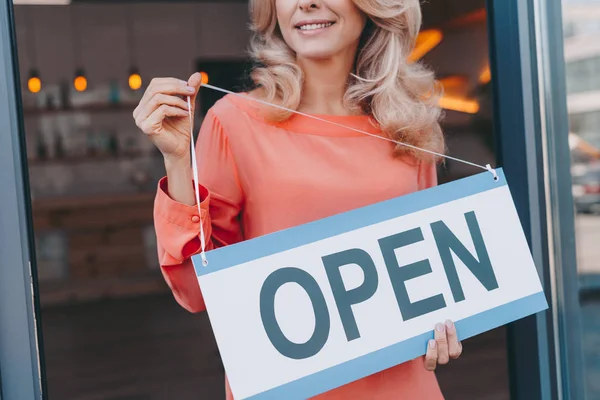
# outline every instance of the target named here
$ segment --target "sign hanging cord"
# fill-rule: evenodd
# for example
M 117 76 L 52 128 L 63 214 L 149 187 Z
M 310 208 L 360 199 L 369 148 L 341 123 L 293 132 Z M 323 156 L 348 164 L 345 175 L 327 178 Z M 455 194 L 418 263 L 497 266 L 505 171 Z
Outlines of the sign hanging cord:
M 400 145 L 448 159 L 452 160 L 489 171 L 493 175 L 494 180 L 498 180 L 496 171 L 488 164 L 485 166 L 481 165 L 457 158 L 425 149 L 378 135 L 347 126 L 312 115 L 304 113 L 258 99 L 257 99 L 208 84 L 202 83 L 201 86 L 247 99 L 253 101 L 284 110 L 285 111 L 301 115 L 305 117 L 313 119 L 357 132 L 369 136 L 394 143 Z
M 189 95 L 187 99 L 189 119 L 190 119 L 190 142 L 193 176 L 195 187 L 195 195 L 200 221 L 200 229 L 201 251 L 202 264 L 207 267 L 208 263 L 206 256 L 206 247 L 204 230 L 203 228 L 204 222 L 202 218 L 202 212 L 200 203 L 199 184 L 198 174 L 197 161 L 194 142 L 193 127 L 193 117 L 191 101 Z
M 257 102 L 289 112 L 347 129 L 369 136 L 382 140 L 388 141 L 406 147 L 462 163 L 485 170 L 491 173 L 496 182 L 498 179 L 497 172 L 488 164 L 484 166 L 468 161 L 422 148 L 385 137 L 354 128 L 318 117 L 258 99 L 208 84 L 202 82 L 201 86 L 214 90 L 240 97 Z M 195 183 L 195 195 L 199 213 L 201 219 L 201 213 L 197 164 L 193 133 L 193 120 L 191 99 L 188 95 L 187 99 L 190 122 L 190 134 L 191 152 L 193 175 Z M 206 245 L 202 218 L 200 224 L 201 256 L 203 265 L 207 267 L 208 263 L 206 256 L 205 251 Z

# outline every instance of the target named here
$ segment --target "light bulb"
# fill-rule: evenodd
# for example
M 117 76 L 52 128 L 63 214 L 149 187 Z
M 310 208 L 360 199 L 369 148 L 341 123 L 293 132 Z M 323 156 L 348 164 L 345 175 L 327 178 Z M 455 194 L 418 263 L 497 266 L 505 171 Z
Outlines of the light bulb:
M 209 77 L 207 73 L 205 72 L 200 72 L 201 76 L 201 83 L 204 84 L 208 84 L 209 80 Z
M 137 90 L 141 88 L 142 84 L 142 79 L 140 75 L 138 74 L 131 74 L 129 78 L 129 85 L 132 90 Z
M 131 68 L 129 78 L 128 80 L 129 86 L 133 91 L 137 90 L 141 88 L 143 83 L 142 78 L 140 74 L 138 69 L 134 67 L 135 68 Z
M 88 82 L 84 72 L 83 69 L 78 69 L 76 72 L 75 77 L 73 82 L 75 90 L 79 92 L 82 92 L 86 90 L 88 85 Z
M 27 83 L 29 91 L 32 93 L 37 93 L 41 91 L 42 83 L 40 78 L 39 75 L 35 69 L 30 72 L 30 76 Z

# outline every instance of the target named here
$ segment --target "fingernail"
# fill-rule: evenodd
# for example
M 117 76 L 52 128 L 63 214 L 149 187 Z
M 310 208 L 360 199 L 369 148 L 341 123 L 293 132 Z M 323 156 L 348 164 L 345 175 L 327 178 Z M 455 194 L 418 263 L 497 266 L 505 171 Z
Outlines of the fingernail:
M 453 325 L 453 322 L 449 320 L 446 321 L 446 326 L 448 329 L 452 329 Z
M 436 323 L 436 330 L 439 332 L 444 332 L 444 328 L 445 329 L 443 324 L 438 323 L 437 325 Z
M 193 87 L 187 86 L 186 89 L 188 92 L 193 93 L 195 92 L 195 89 Z
M 436 347 L 436 341 L 434 340 L 430 340 L 429 343 L 429 348 L 431 349 L 435 349 Z

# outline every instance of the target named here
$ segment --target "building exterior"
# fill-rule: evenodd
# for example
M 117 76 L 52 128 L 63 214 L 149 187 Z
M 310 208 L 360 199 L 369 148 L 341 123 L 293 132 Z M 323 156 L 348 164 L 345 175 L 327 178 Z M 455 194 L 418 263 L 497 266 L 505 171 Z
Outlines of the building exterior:
M 600 45 L 598 40 L 600 36 L 600 2 L 565 1 L 563 5 L 564 23 L 564 48 L 566 68 L 567 101 L 571 130 L 596 147 L 600 147 L 600 133 L 598 129 L 600 118 L 600 82 L 597 77 L 597 72 L 600 65 Z

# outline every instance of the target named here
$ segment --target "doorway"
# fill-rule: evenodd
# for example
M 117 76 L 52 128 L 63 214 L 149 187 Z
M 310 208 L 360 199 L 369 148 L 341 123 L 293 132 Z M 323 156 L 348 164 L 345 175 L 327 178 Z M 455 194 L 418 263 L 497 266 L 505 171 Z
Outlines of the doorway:
M 196 398 L 199 392 L 210 398 L 223 398 L 224 374 L 206 315 L 191 315 L 176 305 L 156 266 L 152 227 L 152 204 L 156 181 L 164 174 L 159 156 L 142 142 L 130 116 L 141 93 L 129 87 L 133 66 L 144 84 L 154 76 L 187 76 L 207 59 L 213 63 L 244 64 L 244 47 L 247 40 L 247 3 L 194 2 L 106 3 L 84 2 L 61 6 L 15 6 L 16 43 L 18 47 L 23 133 L 27 146 L 28 182 L 31 192 L 31 208 L 43 341 L 43 367 L 49 398 Z M 494 97 L 489 52 L 489 17 L 484 0 L 445 0 L 423 4 L 423 32 L 415 58 L 433 67 L 445 89 L 443 126 L 451 155 L 481 164 L 496 164 Z M 446 398 L 510 399 L 506 330 L 502 327 L 464 342 L 465 354 L 460 360 L 437 371 Z M 450 161 L 438 171 L 440 183 L 454 180 L 476 173 Z M 158 48 L 178 54 L 166 62 L 153 62 L 152 53 Z M 85 79 L 85 90 L 76 89 L 74 76 Z M 174 36 L 181 51 L 173 51 L 173 43 L 159 39 Z M 40 80 L 41 90 L 36 89 L 34 77 Z

